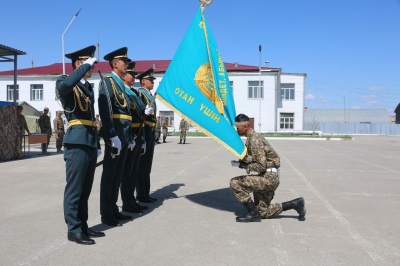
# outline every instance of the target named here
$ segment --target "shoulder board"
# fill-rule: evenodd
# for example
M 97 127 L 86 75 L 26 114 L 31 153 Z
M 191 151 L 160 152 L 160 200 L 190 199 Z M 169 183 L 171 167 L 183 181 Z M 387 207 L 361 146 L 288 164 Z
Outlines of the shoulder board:
M 66 74 L 62 74 L 59 76 L 69 76 Z

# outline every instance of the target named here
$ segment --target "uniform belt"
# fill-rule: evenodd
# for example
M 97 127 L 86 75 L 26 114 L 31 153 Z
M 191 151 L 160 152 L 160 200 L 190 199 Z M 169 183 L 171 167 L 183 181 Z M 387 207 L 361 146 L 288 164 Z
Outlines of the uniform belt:
M 156 124 L 152 122 L 147 121 L 143 122 L 147 125 L 154 127 L 155 127 Z
M 140 123 L 132 123 L 131 126 L 132 128 L 136 128 L 140 126 Z
M 264 171 L 266 172 L 258 172 L 258 175 L 263 175 L 267 172 L 272 172 L 279 173 L 280 170 L 276 168 L 268 168 Z
M 132 121 L 132 117 L 127 115 L 119 114 L 113 114 L 113 118 L 116 119 L 122 119 Z
M 74 119 L 76 120 L 72 120 L 68 122 L 69 126 L 79 125 L 94 126 L 94 121 L 81 119 Z

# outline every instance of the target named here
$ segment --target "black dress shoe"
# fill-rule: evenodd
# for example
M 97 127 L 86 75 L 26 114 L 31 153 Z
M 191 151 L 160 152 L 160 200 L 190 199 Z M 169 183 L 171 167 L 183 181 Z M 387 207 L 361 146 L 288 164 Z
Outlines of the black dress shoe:
M 105 233 L 104 232 L 94 231 L 89 228 L 85 229 L 83 231 L 87 236 L 92 237 L 104 237 L 105 235 Z
M 157 199 L 149 196 L 147 196 L 150 200 L 155 201 L 157 201 Z
M 143 213 L 143 210 L 139 209 L 137 206 L 133 205 L 129 206 L 123 206 L 122 209 L 123 211 L 131 213 Z
M 147 210 L 148 208 L 148 206 L 139 205 L 138 202 L 137 204 L 135 200 L 133 203 L 133 204 L 135 207 L 141 210 Z
M 122 226 L 121 222 L 120 224 L 119 222 L 115 217 L 111 216 L 112 217 L 103 217 L 101 218 L 101 222 L 107 225 L 114 227 L 118 226 Z
M 115 213 L 114 216 L 117 220 L 129 220 L 133 218 L 132 216 L 124 215 L 120 213 Z
M 71 241 L 78 243 L 78 244 L 89 245 L 95 244 L 95 241 L 89 238 L 85 233 L 81 233 L 75 234 L 68 233 L 68 240 Z
M 136 197 L 137 201 L 144 203 L 154 203 L 154 201 L 147 197 L 137 197 L 137 199 Z

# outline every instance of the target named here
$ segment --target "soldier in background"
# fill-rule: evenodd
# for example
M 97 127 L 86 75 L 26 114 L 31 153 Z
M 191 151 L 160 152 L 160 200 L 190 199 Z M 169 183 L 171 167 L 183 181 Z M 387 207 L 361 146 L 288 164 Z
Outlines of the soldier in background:
M 61 117 L 62 113 L 61 111 L 57 111 L 57 115 L 55 119 L 53 121 L 54 129 L 56 136 L 56 144 L 57 152 L 61 153 L 64 151 L 60 148 L 62 148 L 63 141 L 65 133 L 64 122 L 62 118 Z
M 168 126 L 167 117 L 165 117 L 163 122 L 162 123 L 163 140 L 163 143 L 166 143 L 166 140 L 168 132 Z
M 159 115 L 157 118 L 155 133 L 155 139 L 157 144 L 160 144 L 159 140 L 161 135 L 161 123 Z
M 180 136 L 180 142 L 177 144 L 182 144 L 182 140 L 183 140 L 183 144 L 185 144 L 186 138 L 186 134 L 189 129 L 189 125 L 188 122 L 186 122 L 183 118 L 180 122 L 179 130 L 181 131 Z
M 22 116 L 23 106 L 22 107 L 21 105 L 17 107 L 18 113 L 18 123 L 20 131 L 20 134 L 21 140 L 24 136 L 24 129 L 29 133 L 27 134 L 31 134 L 27 125 L 26 120 L 24 116 L 23 114 Z
M 94 121 L 94 125 L 97 129 L 97 130 L 99 133 L 102 125 L 102 122 L 100 120 L 99 114 L 96 114 L 96 120 Z
M 48 115 L 49 109 L 48 107 L 45 107 L 43 111 L 43 115 L 40 116 L 39 121 L 39 125 L 42 134 L 47 134 L 47 144 L 45 143 L 42 144 L 42 153 L 48 155 L 47 149 L 50 141 L 50 137 L 52 136 L 52 132 L 50 118 Z
M 257 172 L 257 174 L 240 176 L 231 179 L 230 186 L 235 196 L 248 210 L 248 214 L 242 217 L 237 217 L 236 222 L 260 222 L 262 218 L 266 219 L 279 214 L 283 211 L 292 209 L 296 210 L 299 215 L 298 219 L 304 222 L 306 213 L 304 198 L 299 198 L 288 202 L 271 204 L 275 191 L 279 185 L 279 174 L 280 160 L 279 156 L 269 144 L 266 139 L 257 134 L 250 126 L 250 121 L 249 117 L 243 114 L 239 114 L 235 119 L 237 130 L 240 136 L 247 136 L 246 144 L 247 152 L 244 158 L 238 161 L 231 161 L 232 166 L 246 169 L 248 173 L 253 172 Z M 254 203 L 249 195 L 252 191 L 254 195 Z

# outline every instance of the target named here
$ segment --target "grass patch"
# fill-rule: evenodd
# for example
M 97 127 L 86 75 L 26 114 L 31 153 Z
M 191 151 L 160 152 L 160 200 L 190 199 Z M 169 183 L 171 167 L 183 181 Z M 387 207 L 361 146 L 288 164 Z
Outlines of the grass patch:
M 188 137 L 192 136 L 201 137 L 207 137 L 207 135 L 201 132 L 187 132 L 186 135 Z M 180 133 L 172 133 L 172 136 L 180 136 Z
M 324 138 L 328 139 L 333 138 L 352 139 L 353 138 L 349 135 L 332 135 L 322 136 L 314 135 L 316 136 L 310 135 L 306 135 L 288 134 L 261 134 L 261 136 L 265 137 L 269 137 L 286 138 Z

